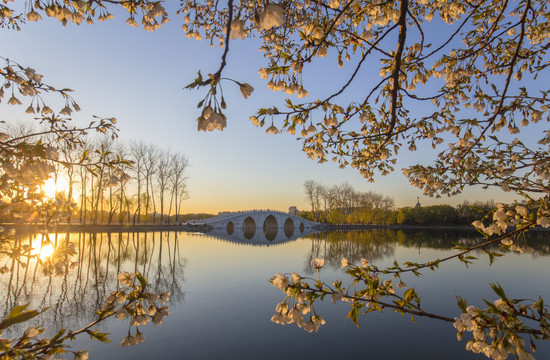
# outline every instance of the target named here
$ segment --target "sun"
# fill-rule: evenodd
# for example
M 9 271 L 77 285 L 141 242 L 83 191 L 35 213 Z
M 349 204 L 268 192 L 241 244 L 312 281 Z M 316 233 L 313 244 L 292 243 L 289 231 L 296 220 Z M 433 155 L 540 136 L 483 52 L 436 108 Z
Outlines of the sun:
M 55 198 L 56 194 L 60 192 L 67 192 L 68 186 L 68 181 L 63 177 L 59 177 L 58 176 L 57 181 L 53 178 L 48 178 L 50 179 L 46 180 L 42 188 L 47 198 Z

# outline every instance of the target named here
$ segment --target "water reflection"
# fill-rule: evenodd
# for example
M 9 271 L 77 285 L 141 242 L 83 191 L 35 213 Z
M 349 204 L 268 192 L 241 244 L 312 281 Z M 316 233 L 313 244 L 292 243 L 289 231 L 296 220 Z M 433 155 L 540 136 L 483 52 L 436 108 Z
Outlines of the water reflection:
M 215 229 L 206 233 L 206 235 L 217 239 L 242 244 L 260 246 L 267 246 L 279 244 L 297 240 L 297 239 L 318 232 L 314 230 L 307 230 L 304 232 L 296 231 L 292 228 L 290 231 L 288 227 L 280 228 L 273 226 L 268 226 L 264 225 L 263 229 L 261 228 L 257 229 L 256 226 L 246 226 L 246 223 L 242 230 L 236 229 L 234 227 L 223 229 Z
M 117 274 L 123 271 L 139 271 L 148 279 L 151 290 L 157 292 L 170 290 L 172 301 L 179 302 L 183 301 L 183 277 L 186 260 L 180 252 L 180 234 L 171 232 L 130 233 L 61 233 L 44 235 L 34 234 L 22 234 L 15 240 L 23 244 L 27 244 L 42 255 L 44 250 L 50 247 L 52 251 L 59 244 L 66 242 L 73 242 L 78 253 L 71 261 L 77 260 L 72 266 L 67 262 L 65 271 L 53 275 L 45 276 L 36 258 L 19 261 L 0 254 L 0 263 L 5 264 L 10 268 L 11 272 L 0 277 L 0 290 L 5 297 L 0 305 L 0 312 L 4 317 L 13 307 L 26 304 L 35 309 L 50 308 L 39 316 L 35 322 L 45 324 L 52 331 L 62 328 L 76 328 L 85 325 L 95 319 L 95 312 L 100 309 L 106 296 L 118 289 Z
M 451 249 L 458 245 L 468 247 L 476 245 L 484 241 L 477 231 L 469 230 L 456 230 L 452 231 L 430 230 L 409 230 L 407 231 L 399 230 L 395 232 L 395 237 L 400 246 L 422 249 L 420 248 L 441 249 Z M 548 241 L 550 238 L 550 232 L 545 230 L 532 231 L 519 237 L 519 245 L 526 244 L 534 249 L 535 255 L 546 256 L 550 255 L 550 245 Z M 501 246 L 495 243 L 487 246 L 487 250 L 495 250 Z M 478 254 L 484 250 L 477 250 Z
M 372 262 L 381 259 L 394 257 L 395 249 L 399 246 L 409 248 L 417 248 L 419 253 L 422 249 L 432 249 L 451 250 L 457 245 L 469 247 L 485 241 L 476 231 L 464 230 L 443 231 L 439 230 L 375 230 L 363 231 L 354 230 L 350 231 L 332 231 L 309 234 L 303 237 L 311 239 L 311 250 L 308 258 L 304 260 L 304 272 L 311 274 L 313 270 L 310 264 L 313 258 L 324 258 L 326 266 L 340 269 L 342 257 L 346 258 L 353 263 L 359 263 L 362 257 Z M 528 240 L 528 245 L 535 250 L 535 256 L 550 256 L 550 245 L 548 241 L 550 237 L 550 232 L 541 231 L 527 234 L 525 238 L 519 241 Z M 493 251 L 499 248 L 499 244 L 492 244 L 486 248 Z M 473 253 L 479 254 L 484 251 L 480 249 Z
M 80 348 L 91 347 L 91 358 L 178 358 L 185 354 L 191 358 L 214 358 L 228 355 L 242 359 L 258 358 L 277 359 L 287 356 L 324 358 L 364 356 L 364 348 L 352 345 L 364 343 L 366 335 L 372 345 L 369 350 L 375 358 L 402 358 L 423 359 L 427 351 L 439 351 L 433 358 L 459 359 L 472 358 L 456 340 L 454 328 L 429 321 L 414 327 L 400 317 L 368 318 L 358 331 L 351 323 L 342 321 L 350 309 L 333 306 L 328 300 L 322 309 L 328 324 L 325 329 L 314 335 L 294 331 L 286 327 L 278 327 L 270 322 L 274 305 L 281 300 L 279 292 L 265 281 L 277 271 L 294 271 L 311 274 L 310 262 L 314 257 L 324 258 L 326 268 L 321 275 L 343 278 L 339 269 L 342 256 L 357 264 L 363 257 L 376 263 L 392 260 L 404 252 L 408 255 L 422 252 L 418 261 L 433 260 L 422 257 L 448 255 L 455 244 L 473 245 L 483 240 L 473 231 L 411 231 L 389 230 L 323 232 L 303 234 L 296 228 L 290 237 L 281 227 L 271 242 L 260 226 L 249 239 L 237 226 L 230 232 L 213 231 L 205 235 L 170 232 L 50 234 L 49 239 L 54 246 L 67 241 L 74 242 L 78 251 L 78 266 L 61 276 L 44 276 L 33 261 L 17 262 L 0 254 L 0 267 L 7 263 L 12 272 L 0 276 L 0 312 L 3 316 L 13 306 L 29 303 L 31 308 L 51 307 L 34 324 L 45 324 L 50 331 L 63 327 L 78 328 L 92 320 L 104 297 L 117 288 L 117 274 L 122 271 L 141 271 L 155 291 L 168 290 L 172 292 L 172 311 L 165 324 L 154 331 L 148 332 L 145 346 L 121 349 L 118 342 L 126 336 L 127 328 L 108 325 L 104 331 L 112 333 L 113 345 L 81 343 Z M 449 280 L 456 270 L 451 265 L 431 276 L 430 281 L 422 284 L 426 299 L 438 299 L 434 302 L 446 314 L 456 314 L 456 292 L 478 300 L 487 294 L 474 292 L 486 288 L 489 281 L 500 281 L 512 291 L 530 283 L 517 277 L 519 273 L 539 274 L 547 269 L 549 251 L 548 232 L 529 234 L 530 243 L 539 259 L 534 261 L 528 254 L 517 258 L 505 267 L 506 260 L 498 260 L 501 267 L 491 272 L 486 261 L 479 261 L 478 272 L 466 280 Z M 41 234 L 19 235 L 18 241 L 38 249 L 44 243 Z M 442 342 L 441 348 L 432 349 L 433 337 L 446 331 L 447 335 L 437 340 Z M 273 345 L 273 339 L 278 339 L 291 347 L 276 347 L 266 354 L 265 349 Z M 173 305 L 184 300 L 185 289 L 185 307 Z M 405 344 L 399 347 L 393 346 L 396 341 Z M 467 277 L 468 273 L 460 273 L 460 279 Z M 410 337 L 411 333 L 424 335 Z

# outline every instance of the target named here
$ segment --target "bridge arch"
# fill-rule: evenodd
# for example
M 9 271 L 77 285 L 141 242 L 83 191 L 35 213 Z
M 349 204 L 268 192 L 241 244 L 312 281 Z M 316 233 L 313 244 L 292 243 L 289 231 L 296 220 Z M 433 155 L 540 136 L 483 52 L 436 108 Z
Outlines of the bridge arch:
M 269 214 L 265 219 L 263 223 L 263 229 L 264 235 L 268 241 L 272 241 L 276 238 L 278 231 L 278 225 L 277 220 L 273 214 Z
M 244 237 L 249 240 L 253 238 L 256 232 L 256 223 L 252 217 L 250 216 L 249 216 L 244 219 L 243 225 L 243 229 L 242 229 Z
M 269 214 L 265 219 L 263 223 L 263 227 L 264 229 L 269 228 L 277 228 L 278 226 L 277 220 L 273 214 Z
M 254 219 L 250 216 L 249 216 L 244 219 L 243 226 L 245 228 L 249 227 L 254 228 L 256 228 L 256 223 Z
M 284 223 L 284 230 L 285 234 L 289 239 L 294 233 L 295 225 L 293 220 L 290 217 L 286 219 Z
M 228 234 L 228 235 L 232 235 L 234 233 L 235 227 L 233 222 L 231 221 L 229 221 L 226 226 L 226 230 Z

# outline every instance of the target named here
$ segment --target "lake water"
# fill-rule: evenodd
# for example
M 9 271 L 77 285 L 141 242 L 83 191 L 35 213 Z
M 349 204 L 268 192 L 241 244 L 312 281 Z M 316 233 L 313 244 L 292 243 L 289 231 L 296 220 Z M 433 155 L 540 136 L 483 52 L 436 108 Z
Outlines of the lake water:
M 317 333 L 308 333 L 294 325 L 281 326 L 270 321 L 277 303 L 283 300 L 284 294 L 269 283 L 268 279 L 276 273 L 296 272 L 308 275 L 314 274 L 309 264 L 314 257 L 324 258 L 326 266 L 320 271 L 323 279 L 346 278 L 339 261 L 343 256 L 357 263 L 363 257 L 380 267 L 389 266 L 395 261 L 422 261 L 445 257 L 452 253 L 453 242 L 472 245 L 480 240 L 474 232 L 410 231 L 377 230 L 310 234 L 296 239 L 276 238 L 273 242 L 180 232 L 49 234 L 52 242 L 70 240 L 77 244 L 79 265 L 64 276 L 45 277 L 32 262 L 25 267 L 14 264 L 11 273 L 0 275 L 1 312 L 4 316 L 10 307 L 27 303 L 33 308 L 50 307 L 33 324 L 45 323 L 51 332 L 64 327 L 78 329 L 92 321 L 104 298 L 117 287 L 117 274 L 122 271 L 141 271 L 154 289 L 171 291 L 170 314 L 157 329 L 150 323 L 139 328 L 147 337 L 144 343 L 122 349 L 119 344 L 128 332 L 128 320 L 110 319 L 100 324 L 99 329 L 110 333 L 111 344 L 101 344 L 82 336 L 72 343 L 74 350 L 89 348 L 91 359 L 212 359 L 217 358 L 240 359 L 331 359 L 338 357 L 389 359 L 486 359 L 465 350 L 467 336 L 459 343 L 452 324 L 430 319 L 417 318 L 417 325 L 408 317 L 390 312 L 369 314 L 360 318 L 360 330 L 346 317 L 349 307 L 346 303 L 333 304 L 328 300 L 315 306 L 316 310 L 327 322 Z M 510 297 L 535 298 L 539 295 L 550 301 L 550 252 L 549 233 L 537 233 L 532 241 L 536 255 L 509 254 L 490 266 L 487 257 L 477 253 L 480 259 L 468 269 L 456 260 L 444 263 L 437 272 L 425 271 L 420 279 L 407 275 L 402 278 L 409 287 L 416 287 L 426 310 L 449 317 L 459 316 L 455 295 L 461 295 L 474 305 L 481 305 L 481 297 L 493 302 L 496 298 L 488 284 L 499 281 Z M 538 343 L 537 359 L 550 359 L 550 343 Z M 20 234 L 20 241 L 38 244 L 42 235 Z M 13 264 L 9 259 L 0 257 L 0 266 Z

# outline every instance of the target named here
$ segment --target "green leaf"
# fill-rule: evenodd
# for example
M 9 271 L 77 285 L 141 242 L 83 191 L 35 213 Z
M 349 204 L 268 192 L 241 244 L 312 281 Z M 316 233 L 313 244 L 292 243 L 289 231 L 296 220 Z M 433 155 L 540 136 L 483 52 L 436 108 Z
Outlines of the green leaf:
M 60 329 L 58 333 L 50 340 L 50 343 L 54 343 L 64 334 L 66 329 L 65 328 L 61 328 L 63 329 Z
M 9 316 L 8 314 L 8 318 L 14 317 L 17 316 L 23 312 L 28 306 L 28 304 L 24 304 L 16 307 L 11 310 Z
M 35 317 L 41 313 L 35 310 L 24 311 L 29 304 L 23 305 L 15 308 L 11 311 L 7 318 L 0 322 L 0 330 L 5 329 L 15 324 L 21 323 L 31 319 Z
M 465 313 L 466 311 L 467 306 L 467 302 L 462 298 L 458 296 L 457 297 L 457 304 L 461 311 Z
M 141 285 L 142 289 L 145 289 L 147 284 L 147 280 L 145 279 L 141 273 L 137 272 L 136 271 L 136 276 Z
M 96 331 L 88 331 L 89 334 L 91 338 L 99 341 L 103 343 L 109 343 L 111 342 L 109 338 L 107 338 L 107 335 L 110 335 L 110 333 L 103 333 Z
M 361 328 L 360 327 L 357 320 L 357 315 L 358 309 L 354 307 L 352 307 L 352 308 L 348 314 L 346 318 L 346 319 L 350 318 L 357 327 L 357 328 Z
M 408 302 L 409 302 L 414 298 L 415 294 L 415 293 L 414 289 L 409 289 L 405 291 L 404 295 L 404 299 Z
M 506 299 L 506 297 L 505 293 L 503 289 L 500 285 L 499 283 L 491 283 L 490 285 L 493 290 L 500 298 L 505 299 Z
M 202 85 L 203 83 L 203 79 L 201 73 L 199 69 L 197 78 L 191 83 L 184 87 L 186 89 L 190 89 L 198 87 Z

